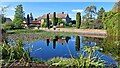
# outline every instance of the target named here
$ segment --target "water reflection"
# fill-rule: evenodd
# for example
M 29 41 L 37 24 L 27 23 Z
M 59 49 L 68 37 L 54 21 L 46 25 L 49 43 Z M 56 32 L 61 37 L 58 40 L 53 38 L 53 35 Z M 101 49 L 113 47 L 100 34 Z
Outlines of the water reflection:
M 68 36 L 64 39 L 66 39 L 66 43 L 68 43 L 69 39 L 72 39 Z
M 36 59 L 36 57 L 40 59 L 47 60 L 54 57 L 62 57 L 69 58 L 71 57 L 69 52 L 70 51 L 73 56 L 78 56 L 82 50 L 82 47 L 87 45 L 88 46 L 95 46 L 93 45 L 99 46 L 103 48 L 103 49 L 102 53 L 101 51 L 97 51 L 98 54 L 99 52 L 98 56 L 101 56 L 102 54 L 102 59 L 106 60 L 107 62 L 108 60 L 107 64 L 113 64 L 117 62 L 115 61 L 114 61 L 112 56 L 116 56 L 119 57 L 119 55 L 118 55 L 120 52 L 117 51 L 118 46 L 115 45 L 118 45 L 114 43 L 116 43 L 113 39 L 109 38 L 104 39 L 100 38 L 93 38 L 89 37 L 77 36 L 76 37 L 72 36 L 71 37 L 67 36 L 66 37 L 60 36 L 55 36 L 54 39 L 46 39 L 45 41 L 43 40 L 39 40 L 32 43 L 29 45 L 33 45 L 33 47 L 34 45 L 33 50 L 39 49 L 37 48 L 41 48 L 40 50 L 33 52 L 31 52 L 31 57 L 35 57 Z M 107 53 L 109 54 L 104 54 Z M 111 40 L 108 40 L 109 39 Z M 116 46 L 113 46 L 114 45 Z M 69 50 L 68 49 L 69 47 Z
M 76 36 L 76 46 L 75 47 L 76 51 L 79 51 L 80 49 L 80 37 L 78 36 Z
M 118 60 L 116 61 L 120 62 L 120 39 L 117 37 L 108 37 L 103 39 L 101 45 L 99 46 L 103 48 L 102 54 L 103 53 L 104 54 L 113 56 L 115 60 Z
M 57 48 L 56 47 L 56 43 L 57 39 L 53 39 L 53 49 Z
M 48 39 L 46 39 L 47 46 L 49 46 L 50 40 Z

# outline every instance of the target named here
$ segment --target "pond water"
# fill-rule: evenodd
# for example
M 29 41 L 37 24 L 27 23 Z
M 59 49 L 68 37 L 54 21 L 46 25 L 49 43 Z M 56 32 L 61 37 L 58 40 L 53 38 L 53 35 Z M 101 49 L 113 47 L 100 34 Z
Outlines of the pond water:
M 101 56 L 101 59 L 107 61 L 104 63 L 108 65 L 115 64 L 117 63 L 113 57 L 111 56 L 113 55 L 109 55 L 115 53 L 115 52 L 109 54 L 108 52 L 110 51 L 103 51 L 105 49 L 105 45 L 103 48 L 101 41 L 102 42 L 106 39 L 100 38 L 85 37 L 81 36 L 69 36 L 71 37 L 67 36 L 66 37 L 60 36 L 61 37 L 55 36 L 55 38 L 53 39 L 49 39 L 49 38 L 47 39 L 34 41 L 28 44 L 26 41 L 25 46 L 25 47 L 28 51 L 29 48 L 31 52 L 30 51 L 30 56 L 36 59 L 39 59 L 46 60 L 50 59 L 54 57 L 58 57 L 71 58 L 71 55 L 75 57 L 79 57 L 79 54 L 83 51 L 82 47 L 85 46 L 99 46 L 101 47 L 99 51 L 98 50 L 94 53 L 97 53 L 100 58 Z M 109 50 L 109 48 L 107 49 Z M 116 54 L 115 55 L 116 57 Z

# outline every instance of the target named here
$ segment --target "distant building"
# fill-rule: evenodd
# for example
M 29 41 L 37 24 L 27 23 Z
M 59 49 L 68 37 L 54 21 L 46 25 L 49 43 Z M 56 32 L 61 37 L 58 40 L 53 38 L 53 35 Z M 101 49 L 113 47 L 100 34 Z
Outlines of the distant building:
M 9 18 L 5 18 L 5 21 L 7 22 L 11 22 L 13 21 Z
M 71 20 L 71 19 L 67 13 L 66 15 L 63 11 L 62 13 L 57 13 L 56 16 L 57 18 L 61 18 L 63 20 L 61 21 L 70 22 Z M 39 21 L 44 22 L 44 18 L 45 20 L 47 18 L 47 14 L 45 14 L 39 17 L 38 18 Z M 53 14 L 49 14 L 50 21 L 53 17 Z

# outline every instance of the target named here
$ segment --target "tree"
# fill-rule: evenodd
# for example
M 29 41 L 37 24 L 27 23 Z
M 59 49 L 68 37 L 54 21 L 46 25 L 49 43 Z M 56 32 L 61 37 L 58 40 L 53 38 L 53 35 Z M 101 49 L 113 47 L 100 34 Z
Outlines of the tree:
M 30 18 L 28 13 L 27 15 L 27 24 L 28 28 L 30 24 Z
M 33 20 L 33 16 L 31 12 L 30 15 L 30 20 Z
M 76 28 L 80 28 L 81 22 L 81 13 L 79 12 L 77 12 L 76 17 Z
M 47 14 L 47 25 L 48 29 L 50 29 L 50 25 L 49 18 L 49 14 Z
M 89 28 L 93 28 L 92 27 L 94 28 L 94 23 L 96 12 L 96 8 L 97 10 L 96 6 L 87 6 L 85 10 L 86 15 L 87 19 L 87 21 L 86 19 L 88 26 L 89 24 Z
M 6 21 L 6 19 L 5 15 L 6 11 L 9 6 L 3 6 L 2 8 L 1 6 L 0 14 L 1 12 L 0 17 L 0 21 L 3 25 Z
M 56 26 L 57 25 L 56 18 L 56 12 L 54 12 L 53 15 L 53 25 Z
M 3 25 L 6 21 L 6 19 L 4 15 L 1 15 L 1 22 Z
M 22 24 L 24 20 L 24 13 L 23 8 L 21 4 L 17 5 L 17 7 L 15 9 L 15 13 L 13 22 L 15 23 L 16 28 L 22 28 Z
M 115 3 L 113 8 L 112 9 L 113 12 L 115 12 L 119 11 L 120 13 L 120 1 Z
M 93 14 L 95 17 L 96 12 L 96 8 L 97 10 L 96 6 L 88 6 L 87 8 L 86 6 L 85 13 L 89 13 L 91 18 L 93 18 Z
M 103 7 L 99 9 L 101 10 L 98 11 L 97 21 L 98 23 L 102 23 L 102 17 L 105 11 Z

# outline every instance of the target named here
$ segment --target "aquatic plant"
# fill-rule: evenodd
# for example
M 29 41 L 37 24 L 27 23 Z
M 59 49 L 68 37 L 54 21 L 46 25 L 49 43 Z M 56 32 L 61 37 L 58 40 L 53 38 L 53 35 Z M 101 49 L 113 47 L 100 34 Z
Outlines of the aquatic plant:
M 3 62 L 2 62 L 4 66 L 10 66 L 12 63 L 19 62 L 24 59 L 25 61 L 30 62 L 28 61 L 30 58 L 29 52 L 26 52 L 24 48 L 24 43 L 23 45 L 22 39 L 18 41 L 17 41 L 15 45 L 9 45 L 5 43 L 2 43 L 0 47 L 0 48 L 2 51 L 2 56 Z
M 85 46 L 83 47 L 83 51 L 79 56 L 79 58 L 65 58 L 59 57 L 53 58 L 47 61 L 47 64 L 52 65 L 63 67 L 81 67 L 79 68 L 84 67 L 104 67 L 105 66 L 104 62 L 106 61 L 104 60 L 102 60 L 100 56 L 99 58 L 96 53 L 95 55 L 94 52 L 99 48 L 95 47 Z M 84 55 L 85 51 L 87 54 L 88 55 Z

